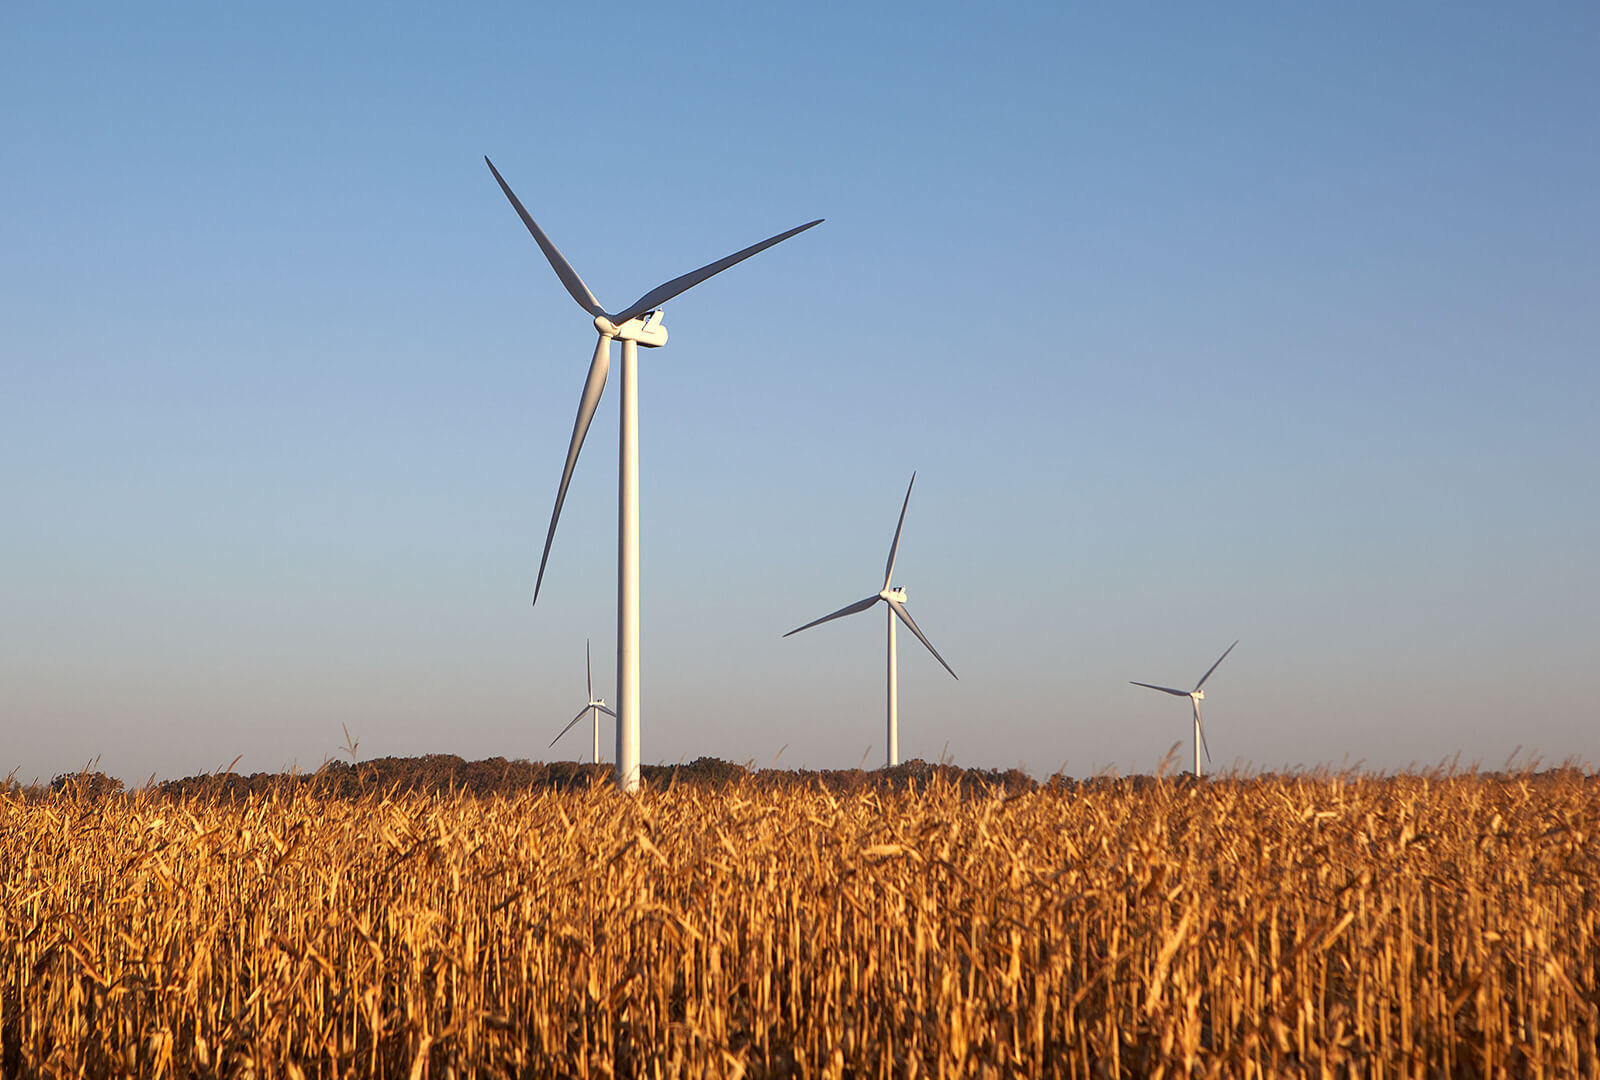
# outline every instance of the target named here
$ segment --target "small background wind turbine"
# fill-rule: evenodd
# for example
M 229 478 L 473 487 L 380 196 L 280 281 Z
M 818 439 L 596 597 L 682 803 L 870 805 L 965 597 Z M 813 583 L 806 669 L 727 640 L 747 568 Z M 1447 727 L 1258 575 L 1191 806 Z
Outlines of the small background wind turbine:
M 637 346 L 652 348 L 666 344 L 668 334 L 662 324 L 662 304 L 718 273 L 782 241 L 821 223 L 821 218 L 779 234 L 660 285 L 617 313 L 607 313 L 580 277 L 536 223 L 486 156 L 485 162 L 570 295 L 591 317 L 599 338 L 585 382 L 542 555 L 534 597 L 536 603 L 561 508 L 582 445 L 603 390 L 609 370 L 611 340 L 622 341 L 621 406 L 619 468 L 617 681 L 618 707 L 616 777 L 623 791 L 638 791 L 640 717 L 638 463 L 637 416 Z
M 897 664 L 896 619 L 902 620 L 954 679 L 955 674 L 914 621 L 906 608 L 906 591 L 902 588 L 892 588 L 891 583 L 902 530 L 915 477 L 913 473 L 905 498 L 888 557 L 883 585 L 879 592 L 790 631 L 782 636 L 787 637 L 826 622 L 866 610 L 881 601 L 887 605 L 887 765 L 891 767 L 899 764 L 897 730 Z
M 1200 759 L 1201 749 L 1205 748 L 1206 761 L 1210 762 L 1209 749 L 1205 742 L 1199 702 L 1204 699 L 1203 684 L 1238 643 L 1237 639 L 1198 681 L 1193 690 L 1186 691 L 1134 681 L 1130 684 L 1164 692 L 1175 696 L 1188 697 L 1191 701 L 1193 708 L 1194 740 L 1194 776 L 1202 776 Z
M 559 734 L 551 741 L 550 748 L 584 717 L 585 713 L 590 713 L 593 723 L 593 760 L 598 765 L 600 749 L 598 722 L 598 715 L 601 711 L 615 719 L 617 715 L 606 703 L 603 698 L 598 698 L 593 694 L 592 675 L 592 666 L 590 662 L 589 645 L 586 640 L 586 671 L 588 702 Z

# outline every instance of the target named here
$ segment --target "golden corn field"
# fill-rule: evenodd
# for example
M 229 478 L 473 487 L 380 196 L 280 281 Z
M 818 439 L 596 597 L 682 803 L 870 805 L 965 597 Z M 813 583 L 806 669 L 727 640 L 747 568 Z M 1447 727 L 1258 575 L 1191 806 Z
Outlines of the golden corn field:
M 604 790 L 503 797 L 386 794 L 334 799 L 294 789 L 230 802 L 196 797 L 56 795 L 0 798 L 0 1064 L 5 1076 L 855 1076 L 1594 1076 L 1600 996 L 1597 780 L 1567 770 L 1518 776 L 1294 776 L 1210 781 L 1106 780 L 1015 795 L 970 795 L 950 785 L 843 796 L 793 785 L 678 786 L 629 798 Z

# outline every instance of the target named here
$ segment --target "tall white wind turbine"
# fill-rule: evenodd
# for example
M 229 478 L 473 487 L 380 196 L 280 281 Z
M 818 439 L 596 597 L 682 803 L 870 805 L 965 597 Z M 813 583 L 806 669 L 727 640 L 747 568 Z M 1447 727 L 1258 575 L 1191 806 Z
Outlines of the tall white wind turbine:
M 593 694 L 592 675 L 592 665 L 590 661 L 588 642 L 586 640 L 586 672 L 588 691 L 588 702 L 559 734 L 549 743 L 551 747 L 584 717 L 585 713 L 590 714 L 593 724 L 593 761 L 598 765 L 600 749 L 598 714 L 602 712 L 616 720 L 617 714 L 606 703 L 603 698 L 598 698 Z
M 879 592 L 783 634 L 787 637 L 826 622 L 866 610 L 881 601 L 887 605 L 887 766 L 898 765 L 897 679 L 896 619 L 903 621 L 953 678 L 957 676 L 913 620 L 906 607 L 906 593 L 904 589 L 891 587 L 898 546 L 915 477 L 913 472 L 888 557 L 883 585 Z
M 622 342 L 621 405 L 619 469 L 617 682 L 618 708 L 616 778 L 620 789 L 631 792 L 638 790 L 640 714 L 638 463 L 637 414 L 637 347 L 655 348 L 667 343 L 660 305 L 745 259 L 820 223 L 822 218 L 791 229 L 662 284 L 617 313 L 607 313 L 583 281 L 532 218 L 487 157 L 485 162 L 570 295 L 593 319 L 598 341 L 583 389 L 540 564 L 534 597 L 536 603 L 561 508 L 579 453 L 605 385 L 610 363 L 610 344 L 613 338 Z
M 1194 775 L 1198 777 L 1201 773 L 1200 755 L 1202 747 L 1205 747 L 1206 761 L 1210 762 L 1209 749 L 1205 743 L 1199 702 L 1204 699 L 1203 684 L 1238 643 L 1237 639 L 1199 680 L 1193 690 L 1187 691 L 1133 681 L 1130 684 L 1164 692 L 1175 696 L 1188 697 L 1191 701 L 1193 708 L 1194 740 Z

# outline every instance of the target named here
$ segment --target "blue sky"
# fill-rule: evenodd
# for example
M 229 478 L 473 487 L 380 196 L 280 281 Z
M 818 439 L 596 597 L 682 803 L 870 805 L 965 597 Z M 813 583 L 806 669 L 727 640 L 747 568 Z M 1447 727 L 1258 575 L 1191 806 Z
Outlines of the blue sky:
M 594 8 L 279 5 L 257 12 L 190 3 L 160 9 L 61 5 L 0 11 L 0 326 L 0 674 L 1 770 L 42 779 L 90 761 L 130 781 L 214 769 L 313 768 L 352 732 L 364 755 L 574 756 L 588 740 L 544 746 L 582 701 L 584 639 L 593 639 L 599 689 L 614 693 L 616 386 L 610 387 L 577 469 L 538 608 L 527 602 L 593 336 L 482 165 L 487 153 L 604 303 L 616 309 L 663 280 L 814 216 L 828 221 L 668 304 L 669 347 L 642 355 L 643 757 L 849 767 L 883 758 L 883 622 L 872 613 L 780 640 L 782 632 L 874 590 L 909 474 L 918 471 L 896 578 L 959 682 L 901 635 L 901 756 L 1049 772 L 1148 771 L 1189 732 L 1185 706 L 1127 681 L 1190 685 L 1235 637 L 1242 643 L 1208 684 L 1207 734 L 1217 765 L 1501 763 L 1518 745 L 1550 762 L 1598 755 L 1588 684 L 1600 652 L 1594 287 L 1600 276 L 1599 14 L 1583 5 L 1004 6 Z

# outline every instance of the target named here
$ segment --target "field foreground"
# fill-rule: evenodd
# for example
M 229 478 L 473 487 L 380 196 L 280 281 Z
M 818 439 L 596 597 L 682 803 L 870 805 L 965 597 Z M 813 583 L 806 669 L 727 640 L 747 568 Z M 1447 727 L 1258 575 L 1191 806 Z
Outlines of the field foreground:
M 643 1076 L 1596 1075 L 1600 1015 L 1598 778 L 1570 770 L 1510 777 L 1288 777 L 1206 782 L 1140 779 L 979 796 L 948 786 L 847 796 L 783 785 L 679 786 L 629 799 L 603 789 L 484 798 L 431 794 L 328 797 L 301 789 L 234 800 L 156 795 L 0 797 L 0 1068 L 6 1076 Z

